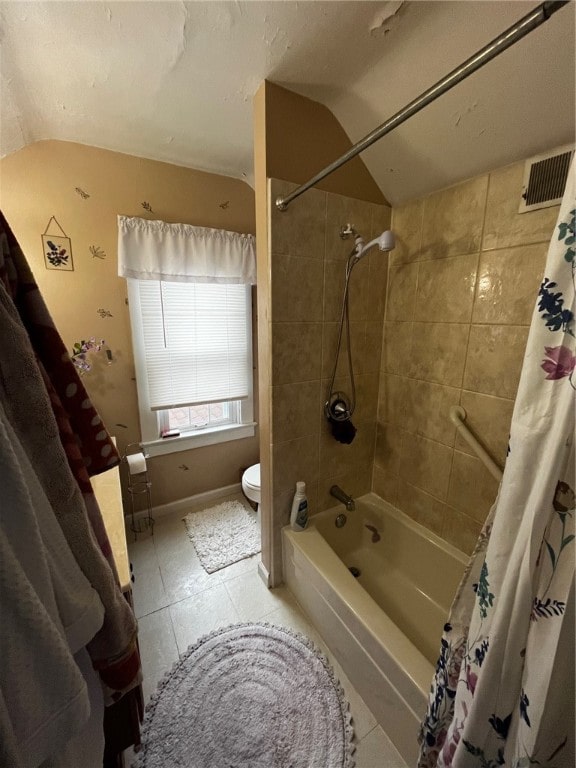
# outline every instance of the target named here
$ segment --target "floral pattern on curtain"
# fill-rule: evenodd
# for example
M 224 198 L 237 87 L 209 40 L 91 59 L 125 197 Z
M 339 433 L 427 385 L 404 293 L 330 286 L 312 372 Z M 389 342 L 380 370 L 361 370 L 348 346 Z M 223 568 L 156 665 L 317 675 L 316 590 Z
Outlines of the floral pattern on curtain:
M 576 268 L 575 232 L 576 210 L 575 167 L 573 162 L 554 234 L 549 248 L 545 274 L 535 305 L 511 427 L 508 457 L 500 489 L 459 588 L 443 633 L 440 654 L 419 739 L 421 750 L 418 767 L 493 768 L 574 767 L 574 677 L 575 465 L 576 327 L 575 316 Z

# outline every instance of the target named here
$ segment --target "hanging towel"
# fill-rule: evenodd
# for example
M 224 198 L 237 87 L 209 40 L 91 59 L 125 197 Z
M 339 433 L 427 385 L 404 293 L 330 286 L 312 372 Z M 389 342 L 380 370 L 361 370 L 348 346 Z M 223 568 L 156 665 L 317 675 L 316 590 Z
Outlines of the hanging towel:
M 73 459 L 71 451 L 77 439 L 64 410 L 57 392 L 51 386 L 45 369 L 42 373 L 25 327 L 14 303 L 4 287 L 7 281 L 13 291 L 15 283 L 15 260 L 6 258 L 6 252 L 23 257 L 8 229 L 0 237 L 6 279 L 0 285 L 0 401 L 54 511 L 65 537 L 80 568 L 97 592 L 105 608 L 103 626 L 88 646 L 89 653 L 105 684 L 113 691 L 123 692 L 140 680 L 139 658 L 136 643 L 136 621 L 128 604 L 121 593 L 101 516 L 86 473 L 83 495 L 79 478 L 85 467 Z M 99 424 L 102 439 L 94 438 L 94 445 L 101 445 L 95 469 L 102 470 L 106 464 L 116 463 L 115 451 L 103 426 Z M 35 297 L 32 303 L 37 310 L 49 317 L 36 286 L 21 284 L 20 305 L 28 305 L 21 295 L 28 293 Z M 69 401 L 73 400 L 81 384 L 70 362 L 72 380 L 68 384 Z M 87 397 L 76 410 L 76 423 L 80 424 L 83 410 L 88 417 L 94 412 Z M 52 334 L 32 333 L 55 342 L 58 335 L 54 328 Z
M 0 405 L 0 585 L 0 604 L 2 608 L 0 637 L 0 764 L 16 768 L 33 768 L 64 749 L 69 739 L 86 727 L 91 715 L 91 707 L 84 677 L 73 656 L 81 652 L 102 626 L 104 609 L 97 594 L 79 568 L 34 469 Z

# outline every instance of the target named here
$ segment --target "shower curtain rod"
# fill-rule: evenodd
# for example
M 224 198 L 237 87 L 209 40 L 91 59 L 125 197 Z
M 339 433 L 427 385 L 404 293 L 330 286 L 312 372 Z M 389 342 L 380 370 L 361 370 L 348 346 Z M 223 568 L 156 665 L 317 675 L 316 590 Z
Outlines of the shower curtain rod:
M 512 26 L 434 85 L 357 143 L 343 155 L 309 180 L 284 197 L 276 198 L 276 207 L 283 212 L 292 201 L 367 148 L 460 82 L 547 20 L 563 6 L 569 4 L 570 0 L 556 0 L 543 3 Z

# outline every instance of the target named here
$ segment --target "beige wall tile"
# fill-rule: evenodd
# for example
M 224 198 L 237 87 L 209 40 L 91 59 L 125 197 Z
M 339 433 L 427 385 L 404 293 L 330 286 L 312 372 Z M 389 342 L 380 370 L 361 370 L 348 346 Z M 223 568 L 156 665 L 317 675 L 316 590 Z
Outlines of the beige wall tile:
M 300 439 L 273 444 L 272 448 L 273 458 L 273 481 L 275 495 L 290 490 L 294 491 L 296 482 L 301 480 L 307 483 L 307 487 L 318 480 L 319 474 L 319 436 L 308 436 Z
M 354 248 L 354 237 L 343 240 L 340 236 L 341 227 L 351 224 L 360 236 L 364 238 L 365 242 L 369 242 L 372 228 L 373 204 L 331 193 L 327 193 L 326 224 L 326 258 L 346 261 L 350 253 Z
M 412 342 L 412 336 L 413 324 L 410 322 L 385 322 L 383 336 L 381 360 L 381 369 L 386 372 L 406 375 L 410 366 L 410 358 Z
M 345 286 L 345 268 L 341 262 L 327 259 L 324 265 L 323 288 L 323 318 L 324 322 L 339 322 L 341 315 L 343 298 Z
M 359 374 L 355 376 L 356 396 L 356 409 L 353 416 L 353 420 L 355 424 L 363 422 L 375 422 L 377 414 L 379 382 L 379 373 L 373 373 Z
M 411 377 L 446 385 L 460 387 L 466 358 L 466 348 L 470 326 L 466 324 L 429 323 L 414 323 L 412 343 L 408 360 L 408 370 Z
M 492 476 L 478 458 L 456 451 L 454 455 L 447 502 L 452 507 L 457 509 L 478 522 L 483 524 L 490 509 L 495 500 L 499 484 Z
M 452 508 L 447 505 L 445 513 L 443 529 L 441 534 L 444 539 L 455 546 L 463 552 L 467 554 L 471 554 L 475 547 L 482 527 L 480 523 Z
M 514 404 L 513 400 L 462 390 L 460 405 L 466 410 L 466 424 L 485 448 L 493 459 L 503 467 L 506 459 L 510 426 Z M 463 438 L 457 434 L 455 448 L 462 452 L 474 455 L 473 450 Z
M 359 362 L 358 373 L 366 373 L 379 372 L 381 365 L 381 356 L 383 337 L 383 323 L 380 321 L 368 321 L 366 324 L 366 330 L 363 354 Z
M 301 381 L 317 380 L 321 378 L 322 348 L 322 323 L 291 323 L 272 323 L 272 378 L 273 384 L 290 383 Z
M 540 242 L 548 242 L 552 235 L 560 206 L 555 206 L 525 213 L 518 213 L 522 190 L 524 162 L 520 162 L 489 173 L 490 177 L 482 249 L 486 250 Z
M 521 370 L 529 328 L 520 326 L 486 325 L 472 325 L 470 335 L 463 388 L 472 391 L 507 398 L 515 398 Z
M 548 247 L 547 243 L 482 252 L 480 261 L 472 321 L 478 323 L 526 325 L 530 324 L 539 288 L 543 275 Z
M 390 253 L 391 264 L 396 264 L 414 261 L 419 258 L 421 245 L 424 199 L 419 199 L 394 207 L 392 214 L 392 229 L 396 236 L 396 248 Z
M 324 478 L 319 481 L 319 507 L 322 509 L 328 509 L 334 507 L 341 506 L 343 512 L 345 511 L 344 506 L 336 499 L 330 495 L 330 488 L 335 484 L 339 486 L 342 490 L 353 498 L 357 498 L 367 493 L 371 490 L 371 467 L 364 464 L 356 464 L 351 467 L 351 469 L 343 473 L 330 477 Z
M 448 447 L 437 442 L 416 435 L 406 434 L 402 444 L 400 468 L 400 478 L 421 489 L 441 500 L 445 500 L 448 490 L 453 450 Z
M 409 321 L 413 319 L 416 293 L 418 270 L 418 263 L 412 264 L 401 264 L 397 266 L 391 266 L 389 270 L 387 299 L 386 310 L 386 321 Z
M 338 345 L 339 322 L 326 322 L 321 325 L 322 333 L 322 378 L 331 378 Z M 350 322 L 350 333 L 354 373 L 360 373 L 364 371 L 366 356 L 365 348 L 366 340 L 366 322 Z M 348 375 L 348 347 L 346 329 L 344 325 L 336 374 L 339 377 Z
M 377 424 L 376 440 L 375 465 L 388 475 L 393 476 L 399 476 L 400 472 L 400 466 L 402 455 L 402 443 L 405 435 L 405 431 L 396 425 L 384 424 Z
M 272 400 L 272 432 L 271 439 L 273 443 L 282 442 L 313 434 L 318 434 L 318 415 L 320 396 L 320 381 L 313 381 L 301 383 L 276 385 L 271 388 Z
M 456 430 L 449 418 L 449 411 L 452 406 L 459 404 L 460 396 L 460 389 L 414 379 L 402 379 L 403 402 L 403 411 L 402 416 L 405 428 L 408 431 L 442 443 L 451 447 L 454 443 Z
M 470 322 L 474 297 L 478 259 L 478 254 L 468 254 L 437 260 L 419 263 L 418 281 L 415 305 L 414 319 L 419 321 L 436 322 Z
M 383 321 L 385 314 L 387 287 L 389 254 L 383 253 L 377 249 L 369 254 L 369 276 L 368 307 L 366 319 L 370 321 Z
M 294 200 L 285 211 L 279 211 L 275 205 L 271 205 L 271 214 L 272 220 L 270 230 L 272 252 L 289 256 L 320 260 L 324 260 L 325 250 L 326 193 L 317 189 L 311 189 L 304 195 Z M 272 179 L 271 184 L 272 201 L 279 196 L 284 196 L 294 189 L 296 185 Z
M 358 321 L 371 319 L 375 319 L 375 312 L 370 304 L 371 286 L 371 280 L 370 261 L 368 257 L 358 262 L 351 274 L 349 282 L 349 315 L 351 321 Z M 344 265 L 340 265 L 339 270 L 345 270 Z M 341 305 L 342 297 L 340 297 L 340 307 Z M 383 276 L 382 271 L 379 275 Z
M 399 480 L 398 476 L 392 475 L 375 465 L 373 469 L 372 484 L 372 491 L 386 501 L 397 507 L 397 493 Z
M 282 254 L 272 253 L 272 318 L 273 322 L 290 321 L 322 321 L 322 299 L 323 261 L 317 260 L 298 258 Z
M 320 439 L 319 468 L 319 477 L 324 478 L 344 474 L 350 471 L 354 465 L 370 466 L 374 454 L 376 426 L 372 423 L 356 423 L 357 432 L 351 444 L 339 443 L 331 434 L 328 427 L 321 432 Z
M 445 504 L 437 499 L 418 488 L 400 479 L 398 486 L 398 507 L 413 519 L 438 535 L 442 534 L 445 510 Z
M 370 239 L 374 239 L 380 235 L 385 230 L 391 229 L 392 213 L 392 208 L 387 205 L 378 205 L 373 203 L 371 204 L 372 214 L 372 222 Z
M 488 181 L 488 176 L 480 176 L 431 195 L 424 200 L 424 206 L 421 251 L 421 259 L 439 258 L 476 252 L 480 250 L 482 228 Z
M 383 374 L 380 378 L 378 405 L 378 421 L 382 423 L 395 424 L 402 426 L 413 432 L 406 421 L 407 413 L 407 386 L 410 381 L 404 377 L 390 374 Z

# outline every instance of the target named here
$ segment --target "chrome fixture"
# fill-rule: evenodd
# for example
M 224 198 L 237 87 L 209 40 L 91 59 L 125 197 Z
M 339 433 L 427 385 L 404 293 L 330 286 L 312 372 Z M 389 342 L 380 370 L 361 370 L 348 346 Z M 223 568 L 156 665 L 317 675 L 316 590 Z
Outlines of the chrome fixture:
M 335 519 L 335 525 L 337 528 L 341 528 L 345 525 L 347 521 L 347 516 L 343 513 L 337 515 Z
M 285 211 L 293 200 L 312 187 L 417 113 L 422 109 L 456 85 L 542 24 L 565 5 L 569 5 L 569 0 L 548 0 L 535 8 L 439 81 L 433 85 L 353 146 L 343 155 L 285 197 L 278 197 L 275 203 L 278 210 Z
M 330 489 L 330 494 L 345 505 L 347 511 L 355 511 L 355 503 L 352 497 L 348 495 L 337 485 L 333 485 Z

